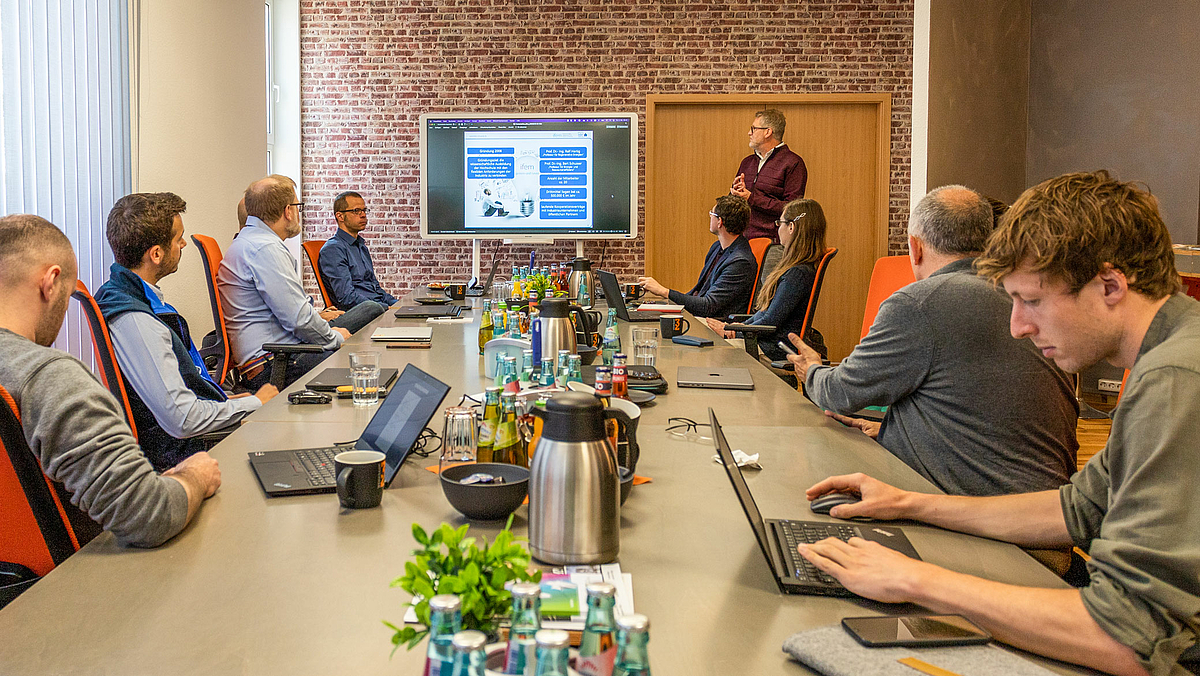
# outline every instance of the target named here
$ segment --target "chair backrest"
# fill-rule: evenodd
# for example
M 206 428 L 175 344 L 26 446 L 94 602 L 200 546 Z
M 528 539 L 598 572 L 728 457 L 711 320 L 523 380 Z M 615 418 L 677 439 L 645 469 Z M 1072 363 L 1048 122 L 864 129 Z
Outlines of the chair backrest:
M 199 251 L 206 274 L 205 276 L 213 315 L 213 321 L 219 342 L 218 361 L 215 380 L 219 384 L 224 384 L 232 366 L 231 349 L 217 282 L 217 275 L 222 259 L 222 252 L 216 240 L 206 235 L 192 234 L 191 238 Z
M 753 313 L 755 309 L 755 304 L 766 278 L 775 270 L 783 256 L 784 250 L 783 245 L 771 243 L 766 249 L 763 255 L 756 281 L 752 293 L 749 313 Z
M 77 280 L 76 289 L 71 296 L 80 303 L 90 328 L 95 355 L 100 368 L 101 379 L 123 409 L 126 420 L 136 439 L 138 434 L 134 420 L 127 388 L 119 367 L 107 324 L 96 302 L 82 281 Z
M 748 240 L 757 264 L 757 268 L 755 280 L 752 287 L 753 291 L 746 312 L 753 313 L 755 300 L 759 286 L 764 274 L 764 262 L 766 257 L 766 253 L 773 243 L 771 239 L 766 237 L 756 237 Z
M 840 250 L 831 247 L 827 249 L 816 267 L 816 275 L 812 287 L 800 336 L 806 336 L 813 323 L 824 279 L 830 263 Z
M 302 248 L 305 252 L 311 266 L 326 308 L 333 308 L 334 304 L 328 291 L 319 267 L 320 250 L 326 242 L 323 240 L 307 240 L 302 243 Z
M 881 303 L 898 290 L 916 280 L 913 274 L 909 257 L 905 255 L 882 257 L 876 261 L 870 280 L 861 333 L 861 337 L 865 337 L 874 321 Z
M 19 412 L 11 395 L 0 386 L 0 516 L 0 561 L 24 566 L 40 577 L 47 573 L 81 547 L 67 509 L 79 510 L 63 498 L 55 484 L 45 476 L 36 457 L 28 446 L 20 425 Z

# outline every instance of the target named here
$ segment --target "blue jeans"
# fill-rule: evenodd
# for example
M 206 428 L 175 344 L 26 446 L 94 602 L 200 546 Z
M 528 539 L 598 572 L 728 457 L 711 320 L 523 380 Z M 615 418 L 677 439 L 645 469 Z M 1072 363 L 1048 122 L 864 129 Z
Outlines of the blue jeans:
M 387 305 L 374 301 L 363 301 L 330 322 L 330 326 L 347 329 L 352 335 L 388 310 Z M 284 386 L 290 385 L 318 365 L 335 352 L 335 350 L 327 350 L 317 353 L 302 353 L 288 356 L 289 362 L 287 368 Z M 269 382 L 273 364 L 268 362 L 265 368 L 253 378 L 244 383 L 251 391 L 255 391 L 263 385 Z

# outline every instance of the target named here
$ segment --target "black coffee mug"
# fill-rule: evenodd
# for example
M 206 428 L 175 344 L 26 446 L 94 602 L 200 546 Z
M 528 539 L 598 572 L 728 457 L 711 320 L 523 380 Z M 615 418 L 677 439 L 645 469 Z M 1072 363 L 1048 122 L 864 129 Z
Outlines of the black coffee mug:
M 685 334 L 690 328 L 690 322 L 681 315 L 662 315 L 660 318 L 660 333 L 663 339 L 670 339 L 676 336 Z
M 638 300 L 643 294 L 643 288 L 641 284 L 637 283 L 626 283 L 623 287 L 624 295 L 627 300 Z
M 444 291 L 446 296 L 453 300 L 462 300 L 465 298 L 466 290 L 466 284 L 462 283 L 450 283 L 445 286 Z
M 353 509 L 377 507 L 381 502 L 384 486 L 385 454 L 375 451 L 356 450 L 338 453 L 334 458 L 338 497 L 342 506 Z

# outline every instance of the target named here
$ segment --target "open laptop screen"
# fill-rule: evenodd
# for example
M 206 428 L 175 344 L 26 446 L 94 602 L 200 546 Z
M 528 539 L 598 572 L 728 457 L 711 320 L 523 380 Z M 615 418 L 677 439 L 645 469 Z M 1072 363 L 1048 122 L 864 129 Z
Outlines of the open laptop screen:
M 429 422 L 449 390 L 449 386 L 409 363 L 401 374 L 362 434 L 360 441 L 366 443 L 371 449 L 383 452 L 386 456 L 385 482 L 389 485 L 422 431 Z
M 620 286 L 615 274 L 602 270 L 598 270 L 596 274 L 599 278 L 608 306 L 615 309 L 618 317 L 625 321 L 629 321 L 629 317 L 628 310 L 620 290 Z
M 768 562 L 775 560 L 770 553 L 770 544 L 763 519 L 745 480 L 741 470 L 738 466 L 713 410 L 709 407 L 710 423 L 712 428 L 714 444 L 737 496 L 752 526 L 759 544 Z

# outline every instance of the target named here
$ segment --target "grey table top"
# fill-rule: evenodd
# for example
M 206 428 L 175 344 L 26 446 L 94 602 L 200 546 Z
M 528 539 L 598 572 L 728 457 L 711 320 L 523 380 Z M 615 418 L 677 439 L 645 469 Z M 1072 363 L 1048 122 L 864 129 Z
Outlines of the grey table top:
M 266 499 L 245 457 L 248 451 L 321 445 L 356 437 L 372 409 L 356 409 L 345 400 L 326 407 L 292 407 L 280 396 L 212 451 L 222 466 L 223 486 L 182 534 L 157 550 L 125 550 L 104 533 L 0 613 L 0 672 L 7 674 L 119 674 L 420 673 L 424 651 L 390 653 L 389 633 L 380 620 L 401 621 L 408 595 L 387 585 L 401 573 L 412 546 L 411 524 L 466 523 L 444 499 L 436 476 L 422 468 L 436 459 L 410 458 L 376 510 L 343 510 L 334 494 Z M 898 610 L 866 601 L 779 594 L 710 442 L 675 438 L 664 430 L 669 414 L 705 420 L 708 406 L 714 406 L 733 447 L 760 453 L 764 470 L 746 475 L 760 509 L 768 517 L 830 520 L 807 510 L 802 489 L 829 474 L 861 470 L 905 488 L 932 491 L 932 485 L 859 433 L 832 422 L 735 347 L 685 348 L 660 348 L 659 362 L 672 382 L 672 391 L 644 412 L 638 434 L 643 456 L 637 472 L 654 480 L 636 488 L 623 509 L 620 563 L 633 577 L 636 608 L 651 618 L 651 654 L 656 674 L 803 674 L 808 670 L 787 660 L 779 647 L 790 633 L 839 621 L 841 617 Z M 1011 545 L 915 525 L 905 527 L 923 559 L 1000 582 L 1063 588 L 1059 579 Z M 412 361 L 452 384 L 450 399 L 477 387 L 479 363 L 472 324 L 437 326 L 432 350 L 383 350 L 387 367 Z M 753 393 L 674 389 L 672 372 L 678 363 L 744 365 L 753 370 L 757 388 Z M 472 532 L 491 535 L 499 524 L 472 524 Z M 524 531 L 526 508 L 521 507 L 513 527 Z M 369 343 L 357 335 L 344 351 Z

